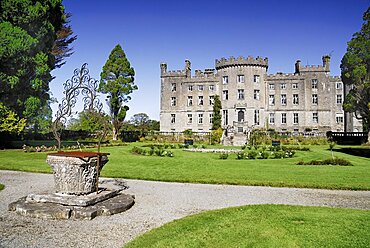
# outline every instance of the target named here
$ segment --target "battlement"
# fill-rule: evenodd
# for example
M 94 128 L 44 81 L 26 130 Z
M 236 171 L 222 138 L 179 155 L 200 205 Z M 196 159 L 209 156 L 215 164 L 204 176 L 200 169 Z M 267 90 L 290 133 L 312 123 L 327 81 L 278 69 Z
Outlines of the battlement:
M 329 55 L 325 55 L 322 57 L 323 65 L 312 65 L 302 66 L 300 60 L 297 60 L 295 66 L 295 73 L 297 74 L 309 72 L 322 72 L 327 73 L 325 72 L 330 72 L 330 57 Z
M 228 67 L 235 66 L 255 66 L 268 67 L 268 58 L 263 58 L 259 57 L 259 56 L 255 58 L 251 56 L 249 56 L 246 58 L 242 57 L 244 56 L 239 56 L 239 57 L 235 59 L 232 55 L 229 59 L 223 58 L 219 60 L 215 59 L 215 67 L 217 70 Z
M 216 69 L 205 69 L 205 71 L 204 72 L 200 70 L 195 70 L 195 74 L 194 77 L 197 78 L 207 78 L 211 77 L 212 78 L 216 77 L 215 70 Z
M 185 60 L 185 69 L 183 70 L 175 70 L 167 71 L 167 65 L 166 63 L 162 63 L 160 64 L 161 72 L 161 77 L 191 77 L 191 73 L 190 62 L 189 60 Z
M 301 76 L 300 76 L 296 74 L 288 73 L 283 73 L 279 72 L 275 74 L 272 74 L 268 75 L 266 79 L 269 80 L 294 80 L 301 79 Z

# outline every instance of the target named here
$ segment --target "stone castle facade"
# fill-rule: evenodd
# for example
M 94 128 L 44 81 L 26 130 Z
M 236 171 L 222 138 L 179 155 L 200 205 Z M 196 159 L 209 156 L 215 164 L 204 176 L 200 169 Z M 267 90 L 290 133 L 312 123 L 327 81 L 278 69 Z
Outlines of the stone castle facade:
M 295 63 L 295 72 L 287 74 L 279 73 L 268 75 L 268 59 L 259 57 L 255 58 L 250 56 L 246 58 L 243 57 L 215 60 L 215 69 L 196 70 L 192 77 L 190 60 L 186 60 L 184 70 L 168 71 L 166 62 L 160 65 L 161 73 L 160 130 L 164 132 L 181 132 L 187 129 L 191 129 L 195 132 L 208 132 L 212 129 L 214 96 L 219 94 L 222 105 L 222 128 L 231 131 L 236 134 L 244 134 L 255 128 L 272 128 L 281 132 L 304 132 L 309 130 L 314 133 L 324 133 L 328 131 L 344 131 L 346 122 L 347 131 L 361 131 L 361 123 L 353 119 L 352 115 L 344 113 L 342 106 L 346 90 L 339 77 L 330 76 L 330 56 L 322 56 L 323 64 L 316 66 L 302 66 L 299 60 Z

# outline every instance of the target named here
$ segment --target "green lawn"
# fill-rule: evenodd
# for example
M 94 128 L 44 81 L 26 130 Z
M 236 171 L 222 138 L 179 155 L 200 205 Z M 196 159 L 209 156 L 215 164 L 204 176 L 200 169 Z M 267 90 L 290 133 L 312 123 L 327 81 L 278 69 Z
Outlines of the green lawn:
M 125 246 L 126 248 L 165 247 L 187 247 L 268 247 L 369 247 L 370 241 L 370 211 L 346 209 L 340 209 L 321 207 L 310 207 L 275 205 L 253 205 L 206 212 L 176 220 L 144 234 Z
M 314 188 L 370 190 L 370 159 L 334 152 L 334 156 L 347 159 L 352 162 L 354 166 L 309 166 L 295 165 L 300 160 L 308 161 L 314 159 L 324 159 L 332 157 L 327 146 L 310 146 L 311 152 L 297 151 L 295 157 L 290 159 L 246 160 L 235 160 L 236 156 L 232 155 L 226 160 L 219 160 L 219 154 L 186 152 L 178 149 L 173 150 L 174 158 L 134 155 L 130 153 L 131 147 L 143 145 L 140 142 L 128 146 L 118 147 L 103 147 L 102 152 L 110 152 L 109 162 L 103 169 L 101 175 L 105 177 L 132 178 L 137 179 L 184 182 L 248 185 L 259 185 L 289 187 L 303 187 Z M 20 170 L 36 172 L 52 172 L 46 162 L 46 153 L 25 153 L 19 150 L 0 151 L 0 169 L 13 170 Z

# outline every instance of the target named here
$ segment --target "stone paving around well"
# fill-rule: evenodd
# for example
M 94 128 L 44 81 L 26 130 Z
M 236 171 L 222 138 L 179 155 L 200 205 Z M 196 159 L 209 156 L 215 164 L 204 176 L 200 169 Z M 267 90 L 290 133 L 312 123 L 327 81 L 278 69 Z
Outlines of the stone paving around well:
M 0 182 L 6 185 L 5 189 L 0 192 L 0 247 L 83 247 L 121 247 L 125 244 L 139 235 L 147 231 L 171 221 L 192 214 L 214 209 L 253 204 L 280 204 L 339 207 L 345 208 L 366 209 L 370 210 L 370 191 L 353 191 L 283 188 L 247 186 L 215 185 L 158 182 L 135 180 L 122 180 L 129 188 L 123 193 L 135 195 L 135 205 L 125 212 L 110 216 L 99 216 L 92 220 L 46 220 L 22 216 L 8 210 L 8 205 L 18 199 L 31 193 L 52 192 L 54 185 L 53 176 L 49 174 L 42 174 L 8 171 L 0 171 Z

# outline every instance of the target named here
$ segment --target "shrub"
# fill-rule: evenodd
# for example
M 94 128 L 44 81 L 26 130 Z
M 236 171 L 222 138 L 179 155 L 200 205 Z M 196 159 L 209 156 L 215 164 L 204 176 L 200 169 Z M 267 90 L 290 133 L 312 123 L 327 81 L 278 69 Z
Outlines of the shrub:
M 201 146 L 202 149 L 206 149 L 206 147 L 203 143 Z
M 193 148 L 197 148 L 198 146 L 199 145 L 193 144 Z
M 250 150 L 248 153 L 248 158 L 252 159 L 256 159 L 257 155 L 258 157 L 258 152 L 253 150 Z
M 274 152 L 274 157 L 275 159 L 279 159 L 284 158 L 284 154 L 285 155 L 283 152 L 277 151 L 278 152 Z
M 220 128 L 216 129 L 218 130 L 213 130 L 211 134 L 211 144 L 219 144 L 222 136 L 223 130 Z
M 141 151 L 142 149 L 138 147 L 134 146 L 131 150 L 131 153 L 135 154 L 139 154 L 137 155 L 141 154 Z
M 243 152 L 239 152 L 238 151 L 237 156 L 236 158 L 239 160 L 244 159 L 246 158 L 246 154 Z
M 228 158 L 228 154 L 226 153 L 221 153 L 219 156 L 220 159 L 224 159 L 224 160 Z
M 307 162 L 301 161 L 298 162 L 297 165 L 331 165 L 348 166 L 353 166 L 353 164 L 349 161 L 344 159 L 336 158 L 332 159 L 331 157 L 331 159 L 319 160 L 312 160 Z
M 269 152 L 265 151 L 264 150 L 261 154 L 261 158 L 264 159 L 268 159 L 270 154 Z
M 240 148 L 243 150 L 245 150 L 246 149 L 246 145 L 244 145 Z

